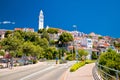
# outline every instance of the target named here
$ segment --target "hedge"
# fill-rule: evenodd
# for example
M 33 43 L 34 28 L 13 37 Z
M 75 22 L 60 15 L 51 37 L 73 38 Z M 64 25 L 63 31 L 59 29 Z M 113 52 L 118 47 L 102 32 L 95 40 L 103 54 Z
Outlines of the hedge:
M 85 62 L 77 62 L 79 63 L 75 63 L 70 69 L 70 72 L 74 72 L 75 71 L 81 67 L 85 65 Z
M 87 60 L 86 59 L 85 64 L 88 64 L 96 62 L 96 60 Z
M 94 63 L 96 61 L 94 60 L 87 60 L 85 61 L 84 61 L 76 63 L 73 65 L 72 66 L 70 69 L 70 72 L 74 72 L 75 71 L 86 64 Z

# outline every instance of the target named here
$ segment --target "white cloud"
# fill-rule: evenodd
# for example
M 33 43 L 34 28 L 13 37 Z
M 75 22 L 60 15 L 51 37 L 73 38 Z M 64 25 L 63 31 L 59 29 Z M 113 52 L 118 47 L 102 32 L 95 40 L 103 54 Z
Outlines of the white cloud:
M 15 22 L 7 21 L 2 21 L 4 22 L 0 22 L 0 24 L 15 24 Z
M 6 24 L 10 24 L 12 22 L 8 21 L 4 21 L 1 23 Z
M 12 24 L 15 24 L 15 22 L 12 22 Z
M 73 25 L 73 27 L 78 27 L 75 25 Z

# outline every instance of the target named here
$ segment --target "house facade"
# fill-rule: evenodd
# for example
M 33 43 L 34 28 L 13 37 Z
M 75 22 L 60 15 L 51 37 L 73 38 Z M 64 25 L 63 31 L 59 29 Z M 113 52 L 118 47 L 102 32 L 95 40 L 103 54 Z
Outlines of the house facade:
M 88 38 L 87 39 L 86 37 L 82 39 L 81 42 L 81 46 L 83 46 L 89 49 L 91 49 L 93 47 L 93 43 L 92 39 Z
M 4 38 L 5 36 L 5 34 L 6 30 L 0 30 L 0 40 Z
M 18 30 L 26 32 L 34 32 L 34 29 L 32 28 L 15 28 L 14 30 L 18 31 L 16 30 Z

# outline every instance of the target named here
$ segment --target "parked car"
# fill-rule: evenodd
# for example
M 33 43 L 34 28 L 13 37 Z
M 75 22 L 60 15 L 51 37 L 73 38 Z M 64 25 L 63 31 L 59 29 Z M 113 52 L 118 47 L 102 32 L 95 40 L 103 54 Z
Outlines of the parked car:
M 32 64 L 32 61 L 28 60 L 20 59 L 16 61 L 18 62 L 16 63 L 19 63 L 21 65 L 25 65 Z
M 0 63 L 7 63 L 8 61 L 8 59 L 2 58 L 0 58 Z
M 0 58 L 0 69 L 3 68 L 7 67 L 7 64 L 8 60 L 4 58 Z

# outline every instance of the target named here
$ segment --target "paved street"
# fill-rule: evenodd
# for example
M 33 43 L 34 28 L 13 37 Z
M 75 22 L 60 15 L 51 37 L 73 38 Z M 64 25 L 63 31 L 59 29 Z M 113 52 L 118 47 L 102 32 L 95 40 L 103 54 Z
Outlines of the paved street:
M 94 80 L 92 73 L 92 70 L 95 65 L 95 63 L 90 63 L 92 64 L 87 64 L 84 66 L 80 68 L 76 71 L 75 72 L 71 72 L 67 71 L 67 73 L 64 79 L 65 80 Z
M 15 68 L 11 70 L 12 69 L 0 69 L 0 80 L 60 80 L 62 75 L 74 62 L 69 62 L 66 64 L 57 64 L 56 66 L 55 62 L 40 62 L 40 63 L 33 65 L 24 66 L 20 67 L 15 67 Z

